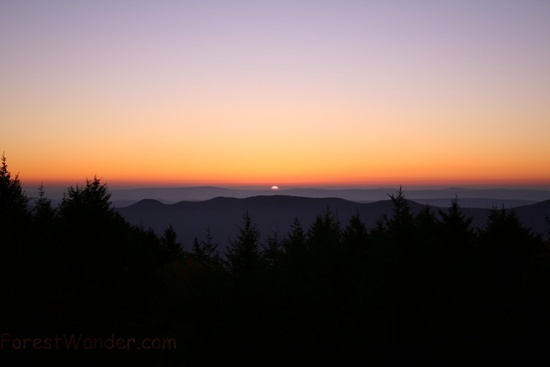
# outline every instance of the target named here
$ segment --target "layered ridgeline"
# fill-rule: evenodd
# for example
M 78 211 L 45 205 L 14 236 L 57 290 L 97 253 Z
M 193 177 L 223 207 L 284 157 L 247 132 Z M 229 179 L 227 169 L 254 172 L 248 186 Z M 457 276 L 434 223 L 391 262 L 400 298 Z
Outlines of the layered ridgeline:
M 241 200 L 220 198 L 207 201 L 165 205 L 150 200 L 138 203 L 142 215 L 152 213 L 165 228 L 158 235 L 141 217 L 135 225 L 113 207 L 107 186 L 95 178 L 75 187 L 68 187 L 60 204 L 54 206 L 43 191 L 35 200 L 28 199 L 17 177 L 10 174 L 4 159 L 0 171 L 0 323 L 1 341 L 0 362 L 49 363 L 76 365 L 193 366 L 232 364 L 336 364 L 340 365 L 430 363 L 447 364 L 476 362 L 487 363 L 538 361 L 546 359 L 550 321 L 550 244 L 546 236 L 538 235 L 525 226 L 523 209 L 494 208 L 486 212 L 485 224 L 477 229 L 469 211 L 460 207 L 459 200 L 453 200 L 448 208 L 440 209 L 409 202 L 400 189 L 390 195 L 389 200 L 365 205 L 338 199 L 317 200 L 284 196 L 255 197 Z M 206 219 L 202 237 L 184 244 L 175 226 L 192 221 L 192 217 Z M 216 238 L 212 229 L 223 222 L 237 230 L 225 240 Z M 525 211 L 546 221 L 548 202 L 543 202 L 527 207 Z M 64 342 L 82 337 L 87 342 L 79 347 Z M 271 223 L 263 236 L 257 222 Z M 188 218 L 179 216 L 180 206 L 190 213 Z
M 119 207 L 131 205 L 143 199 L 153 199 L 169 205 L 183 201 L 203 201 L 218 197 L 245 198 L 257 196 L 270 196 L 274 194 L 288 196 L 311 198 L 337 198 L 364 203 L 388 200 L 388 194 L 393 194 L 398 188 L 353 188 L 339 189 L 317 188 L 280 188 L 276 190 L 268 189 L 205 187 L 168 187 L 163 188 L 141 188 L 125 189 L 119 188 L 111 190 L 113 205 Z M 550 191 L 538 189 L 512 189 L 508 188 L 486 189 L 462 188 L 416 189 L 403 188 L 404 195 L 410 200 L 423 204 L 445 207 L 449 206 L 452 199 L 459 197 L 462 207 L 476 207 L 490 208 L 494 206 L 511 208 L 517 206 L 531 204 L 550 199 Z M 59 187 L 51 193 L 61 200 L 63 188 Z
M 280 237 L 287 235 L 290 226 L 297 218 L 305 228 L 310 226 L 318 215 L 326 211 L 331 211 L 344 227 L 352 216 L 358 213 L 368 229 L 374 227 L 379 220 L 392 214 L 393 204 L 386 193 L 387 200 L 370 203 L 362 203 L 336 198 L 312 198 L 278 195 L 258 196 L 241 199 L 237 198 L 219 197 L 203 201 L 184 201 L 173 204 L 166 204 L 156 200 L 146 199 L 127 207 L 117 208 L 118 212 L 132 224 L 153 230 L 159 235 L 170 225 L 175 229 L 181 242 L 189 249 L 195 238 L 203 239 L 207 229 L 215 241 L 224 249 L 229 239 L 235 238 L 242 222 L 242 217 L 245 213 L 249 214 L 260 231 L 262 240 L 276 233 Z M 548 229 L 546 217 L 550 215 L 550 200 L 505 209 L 511 212 L 514 211 L 521 224 L 538 234 L 545 234 Z M 472 226 L 479 231 L 486 226 L 488 217 L 492 209 L 486 208 L 461 208 L 464 215 L 472 219 Z M 413 214 L 417 214 L 426 209 L 427 205 L 415 201 L 407 200 Z M 439 211 L 446 208 L 430 206 L 436 218 L 441 219 Z M 491 201 L 500 202 L 496 199 L 483 199 L 481 204 Z M 453 199 L 446 199 L 448 208 L 452 205 Z M 457 204 L 461 206 L 461 198 L 456 198 Z M 499 209 L 504 208 L 495 204 L 494 208 Z M 444 199 L 437 199 L 437 203 L 442 203 Z

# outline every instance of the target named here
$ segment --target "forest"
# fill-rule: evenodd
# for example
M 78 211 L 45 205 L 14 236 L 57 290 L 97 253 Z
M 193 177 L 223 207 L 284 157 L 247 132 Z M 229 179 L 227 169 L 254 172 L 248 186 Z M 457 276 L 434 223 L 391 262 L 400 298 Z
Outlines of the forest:
M 112 207 L 107 185 L 97 178 L 67 189 L 61 203 L 54 207 L 41 187 L 37 198 L 31 199 L 26 194 L 17 175 L 11 175 L 4 156 L 0 170 L 0 328 L 1 340 L 0 361 L 53 361 L 80 365 L 203 366 L 237 363 L 244 365 L 313 365 L 331 363 L 344 366 L 371 363 L 421 363 L 446 364 L 516 362 L 526 363 L 547 360 L 550 324 L 550 237 L 538 235 L 522 225 L 512 209 L 492 208 L 484 229 L 473 229 L 471 219 L 462 214 L 459 198 L 451 201 L 445 210 L 428 207 L 413 216 L 402 189 L 389 196 L 393 206 L 392 216 L 382 216 L 374 227 L 367 228 L 358 214 L 342 221 L 327 207 L 306 229 L 297 219 L 284 232 L 271 234 L 263 241 L 251 215 L 243 212 L 239 235 L 230 240 L 222 254 L 207 228 L 204 237 L 182 245 L 170 224 L 162 234 L 130 224 Z M 171 348 L 132 348 L 127 343 L 119 347 L 70 348 L 54 344 L 55 337 L 78 336 L 107 339 L 114 334 L 124 340 L 171 339 Z

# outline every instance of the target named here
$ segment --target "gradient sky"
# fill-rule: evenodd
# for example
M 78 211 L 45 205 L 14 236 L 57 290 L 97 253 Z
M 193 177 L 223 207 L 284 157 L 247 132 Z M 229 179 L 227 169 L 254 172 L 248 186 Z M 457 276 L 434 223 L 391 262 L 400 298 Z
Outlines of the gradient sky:
M 1 0 L 0 5 L 0 147 L 7 157 L 9 169 L 25 183 L 77 183 L 97 175 L 110 185 L 176 186 L 197 185 L 361 186 L 384 185 L 527 185 L 550 188 L 550 1 L 519 0 L 471 1 L 260 1 L 55 1 Z

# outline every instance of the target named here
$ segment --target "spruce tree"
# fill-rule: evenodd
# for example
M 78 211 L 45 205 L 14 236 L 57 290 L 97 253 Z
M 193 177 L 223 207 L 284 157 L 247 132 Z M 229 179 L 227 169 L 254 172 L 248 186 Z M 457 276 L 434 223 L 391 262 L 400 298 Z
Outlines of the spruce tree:
M 29 229 L 31 224 L 28 208 L 28 200 L 17 174 L 13 177 L 8 169 L 4 153 L 1 158 L 0 177 L 0 287 L 4 301 L 0 302 L 0 324 L 8 329 L 16 327 L 21 329 L 28 322 L 32 324 L 32 321 L 27 320 L 29 312 L 32 312 L 32 304 L 29 299 L 33 296 L 33 278 L 32 259 L 35 255 Z
M 468 245 L 475 235 L 472 225 L 472 218 L 467 218 L 463 213 L 456 197 L 452 200 L 450 209 L 446 212 L 440 209 L 438 210 L 441 218 L 439 222 L 444 240 L 448 246 L 455 247 Z
M 204 253 L 206 265 L 210 268 L 216 267 L 220 265 L 220 258 L 218 250 L 218 244 L 214 242 L 213 236 L 209 227 L 205 229 L 204 240 L 200 242 Z
M 21 238 L 24 234 L 28 226 L 29 214 L 28 206 L 29 200 L 24 191 L 18 176 L 13 177 L 8 169 L 4 153 L 1 158 L 0 177 L 0 234 L 3 238 L 2 242 L 5 247 L 10 246 L 14 246 Z
M 348 219 L 348 223 L 343 233 L 343 243 L 345 250 L 345 256 L 350 260 L 363 260 L 366 255 L 368 240 L 368 232 L 365 225 L 361 219 L 359 212 L 358 211 Z
M 262 259 L 260 251 L 260 231 L 252 221 L 250 214 L 247 211 L 243 216 L 243 227 L 239 228 L 239 233 L 236 240 L 230 240 L 226 252 L 227 264 L 229 269 L 233 275 L 239 278 L 249 278 L 255 275 L 262 267 Z
M 165 229 L 161 238 L 161 248 L 164 254 L 165 262 L 169 262 L 177 259 L 183 255 L 183 248 L 181 243 L 177 239 L 177 234 L 172 225 L 173 224 L 169 224 L 169 226 Z

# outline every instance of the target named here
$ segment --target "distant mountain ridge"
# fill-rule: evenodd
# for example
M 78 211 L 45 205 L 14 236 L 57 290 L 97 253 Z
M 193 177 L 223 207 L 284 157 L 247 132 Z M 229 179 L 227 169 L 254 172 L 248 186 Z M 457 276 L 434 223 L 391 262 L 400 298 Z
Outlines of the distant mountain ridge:
M 388 199 L 388 195 L 396 192 L 399 188 L 367 188 L 355 189 L 351 188 L 339 189 L 313 188 L 282 188 L 276 191 L 268 188 L 264 189 L 247 189 L 241 188 L 237 189 L 208 186 L 198 187 L 152 188 L 118 189 L 111 189 L 112 199 L 115 206 L 120 207 L 127 206 L 144 199 L 155 199 L 165 203 L 176 203 L 182 201 L 203 201 L 218 197 L 246 198 L 256 196 L 262 196 L 281 195 L 314 198 L 339 198 L 357 202 L 374 202 Z M 463 207 L 482 207 L 489 208 L 493 206 L 499 206 L 512 207 L 530 204 L 550 199 L 550 191 L 537 189 L 483 189 L 461 188 L 426 189 L 412 189 L 402 188 L 407 199 L 435 206 L 448 206 L 451 200 L 456 197 L 460 199 Z
M 123 188 L 112 187 L 108 185 L 112 203 L 116 208 L 124 207 L 134 204 L 143 199 L 154 199 L 167 204 L 172 204 L 184 201 L 203 201 L 218 197 L 244 198 L 258 196 L 282 195 L 315 198 L 340 198 L 352 201 L 365 203 L 379 201 L 388 200 L 388 194 L 393 194 L 400 188 L 396 187 L 362 188 L 342 188 L 338 189 L 322 188 L 290 188 L 282 187 L 278 190 L 272 190 L 268 188 L 228 188 L 212 186 L 182 187 L 157 187 Z M 464 188 L 442 188 L 420 189 L 403 187 L 403 191 L 407 199 L 423 204 L 446 207 L 455 196 L 460 199 L 462 207 L 480 207 L 487 208 L 503 206 L 507 208 L 531 204 L 550 199 L 550 189 L 525 189 L 497 188 L 492 189 Z M 58 186 L 44 186 L 46 195 L 55 206 L 60 203 L 67 188 Z M 34 187 L 26 187 L 25 190 L 31 199 L 37 197 L 39 191 Z
M 194 238 L 204 239 L 206 227 L 210 229 L 214 242 L 218 243 L 222 252 L 229 239 L 235 239 L 242 224 L 242 215 L 248 212 L 260 231 L 264 240 L 270 234 L 277 232 L 280 238 L 287 235 L 295 218 L 299 219 L 306 231 L 315 218 L 326 210 L 335 212 L 344 227 L 353 214 L 358 212 L 369 230 L 385 215 L 391 216 L 393 207 L 390 199 L 368 203 L 360 203 L 339 198 L 312 198 L 284 195 L 264 195 L 245 198 L 218 197 L 203 201 L 183 201 L 173 204 L 167 204 L 151 199 L 145 199 L 127 207 L 117 208 L 118 212 L 132 224 L 152 229 L 159 234 L 171 224 L 177 232 L 179 240 L 189 251 Z M 550 199 L 533 204 L 513 208 L 523 224 L 532 229 L 534 233 L 546 234 L 549 228 L 545 218 L 550 216 Z M 478 228 L 484 228 L 490 208 L 463 208 L 464 215 L 472 218 L 472 224 Z M 416 213 L 423 208 L 425 204 L 409 200 L 412 211 Z

